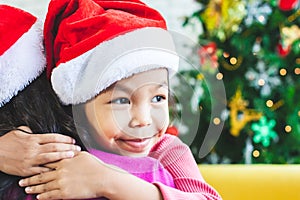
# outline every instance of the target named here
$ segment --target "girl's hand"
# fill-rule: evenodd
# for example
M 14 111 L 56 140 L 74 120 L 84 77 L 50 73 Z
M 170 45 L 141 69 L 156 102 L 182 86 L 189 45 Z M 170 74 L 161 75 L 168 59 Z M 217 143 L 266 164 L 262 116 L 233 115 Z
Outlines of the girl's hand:
M 37 197 L 40 200 L 65 199 L 82 199 L 102 197 L 106 197 L 107 199 L 120 200 L 142 199 L 145 200 L 161 200 L 163 199 L 159 189 L 153 184 L 147 182 L 128 173 L 123 170 L 111 165 L 106 164 L 87 152 L 81 152 L 73 158 L 61 160 L 55 163 L 47 164 L 47 166 L 54 169 L 53 171 L 47 172 L 24 179 L 19 182 L 20 187 L 25 187 L 26 194 L 38 194 Z
M 80 146 L 74 145 L 75 141 L 70 137 L 59 134 L 50 133 L 46 134 L 30 134 L 31 130 L 27 127 L 22 126 L 17 129 L 19 130 L 13 130 L 4 135 L 0 137 L 0 170 L 5 173 L 13 175 L 22 176 L 30 176 L 51 170 L 47 167 L 41 166 L 47 163 L 54 162 L 66 158 L 72 157 L 80 151 Z
M 111 171 L 117 171 L 109 165 L 105 164 L 97 158 L 90 154 L 86 152 L 81 152 L 73 158 L 69 159 L 65 159 L 51 164 L 47 164 L 47 167 L 52 168 L 52 171 L 43 173 L 29 178 L 24 179 L 19 182 L 20 186 L 25 187 L 26 193 L 31 194 L 40 194 L 36 197 L 39 199 L 77 199 L 94 198 L 104 196 L 103 192 L 106 187 L 106 182 L 112 178 L 109 175 Z

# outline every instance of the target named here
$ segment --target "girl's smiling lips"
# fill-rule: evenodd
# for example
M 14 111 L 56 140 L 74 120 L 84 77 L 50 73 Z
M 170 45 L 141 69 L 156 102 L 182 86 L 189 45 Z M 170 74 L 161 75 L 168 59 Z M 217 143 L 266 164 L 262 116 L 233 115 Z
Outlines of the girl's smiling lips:
M 146 138 L 120 138 L 116 139 L 116 142 L 119 143 L 122 148 L 123 149 L 127 151 L 132 152 L 139 153 L 145 151 L 149 145 L 149 144 L 151 141 L 155 136 L 154 134 L 154 136 Z

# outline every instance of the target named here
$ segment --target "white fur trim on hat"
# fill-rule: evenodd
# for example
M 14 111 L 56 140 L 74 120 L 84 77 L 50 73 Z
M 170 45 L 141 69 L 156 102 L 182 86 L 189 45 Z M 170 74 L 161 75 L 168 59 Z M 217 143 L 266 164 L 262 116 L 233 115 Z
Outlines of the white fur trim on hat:
M 102 91 L 117 81 L 128 77 L 134 74 L 156 68 L 167 68 L 171 75 L 177 71 L 179 63 L 179 58 L 175 51 L 174 42 L 169 32 L 160 28 L 147 27 L 129 32 L 102 43 L 93 49 L 70 61 L 61 64 L 53 70 L 51 77 L 52 86 L 62 102 L 67 105 L 70 104 L 76 105 L 87 101 L 95 97 Z
M 37 20 L 34 25 L 15 42 L 4 54 L 0 56 L 0 84 L 1 82 L 0 91 L 0 107 L 6 103 L 20 91 L 22 90 L 31 82 L 41 74 L 45 67 L 46 60 L 43 52 L 42 27 L 42 21 Z

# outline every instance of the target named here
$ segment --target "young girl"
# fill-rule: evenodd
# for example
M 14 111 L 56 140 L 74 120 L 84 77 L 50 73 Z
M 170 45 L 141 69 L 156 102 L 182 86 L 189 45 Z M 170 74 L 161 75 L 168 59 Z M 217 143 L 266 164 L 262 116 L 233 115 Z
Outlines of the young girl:
M 198 199 L 221 199 L 217 192 L 204 181 L 189 148 L 176 137 L 165 134 L 169 122 L 168 107 L 168 90 L 169 76 L 176 72 L 178 65 L 178 57 L 175 52 L 172 38 L 166 29 L 165 22 L 159 13 L 137 0 L 112 1 L 108 0 L 51 0 L 47 14 L 44 32 L 48 66 L 47 70 L 50 77 L 53 88 L 63 103 L 73 105 L 73 115 L 78 124 L 87 121 L 89 134 L 80 133 L 83 139 L 91 142 L 93 148 L 121 155 L 139 157 L 148 155 L 159 160 L 170 173 L 174 179 L 175 189 L 158 182 L 152 184 L 122 173 L 118 174 L 112 173 L 107 169 L 97 170 L 96 163 L 90 163 L 78 167 L 72 164 L 72 158 L 69 163 L 57 162 L 47 166 L 56 170 L 22 180 L 20 184 L 27 187 L 27 193 L 38 193 L 38 199 L 70 199 L 104 197 L 114 200 L 121 199 L 167 199 Z M 83 167 L 91 169 L 92 173 L 82 171 Z
M 0 41 L 1 45 L 0 50 L 0 134 L 1 138 L 0 153 L 1 157 L 0 190 L 0 199 L 6 200 L 10 199 L 14 200 L 19 199 L 33 199 L 33 196 L 27 196 L 23 189 L 18 186 L 18 182 L 23 171 L 30 174 L 24 176 L 37 174 L 50 170 L 45 164 L 59 160 L 73 157 L 79 146 L 73 145 L 74 137 L 79 143 L 80 140 L 75 133 L 76 133 L 72 118 L 64 112 L 44 73 L 45 61 L 43 51 L 41 25 L 34 16 L 22 10 L 6 5 L 0 5 Z M 149 157 L 141 158 L 128 158 L 102 152 L 94 151 L 92 153 L 110 164 L 114 164 L 120 168 L 101 162 L 96 158 L 90 154 L 85 152 L 80 153 L 72 163 L 79 165 L 82 158 L 91 160 L 97 163 L 97 170 L 110 167 L 107 171 L 122 173 L 128 175 L 129 172 L 149 182 L 161 182 L 173 187 L 173 181 L 169 173 L 160 166 L 157 160 Z M 35 160 L 36 164 L 31 163 L 25 166 L 21 165 L 20 169 L 13 168 L 20 162 L 25 163 L 29 160 Z M 35 157 L 24 157 L 22 149 L 30 148 L 33 149 L 30 155 Z M 10 137 L 15 134 L 7 132 L 13 129 L 17 129 L 22 131 L 15 133 L 16 137 Z M 63 133 L 70 136 L 64 136 L 57 134 L 45 134 L 51 132 L 56 132 Z M 143 163 L 151 163 L 149 168 L 142 168 Z M 84 149 L 83 143 L 78 144 Z M 33 144 L 31 148 L 26 143 Z M 138 167 L 132 169 L 132 164 Z M 23 156 L 24 160 L 17 160 Z M 46 133 L 44 134 L 30 134 L 33 133 Z M 121 169 L 127 170 L 128 172 L 122 171 Z

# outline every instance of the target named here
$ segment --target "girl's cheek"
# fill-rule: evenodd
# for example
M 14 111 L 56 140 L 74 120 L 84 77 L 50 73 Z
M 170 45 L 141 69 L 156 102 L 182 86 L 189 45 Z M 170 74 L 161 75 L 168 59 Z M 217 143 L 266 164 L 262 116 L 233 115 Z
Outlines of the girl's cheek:
M 168 109 L 163 107 L 163 108 L 152 109 L 152 112 L 151 113 L 153 121 L 155 121 L 157 124 L 159 128 L 160 126 L 161 130 L 163 127 L 167 127 L 169 124 L 169 113 Z
M 116 127 L 121 130 L 127 127 L 128 127 L 131 117 L 130 116 L 129 110 L 125 109 L 121 110 L 117 110 L 112 112 L 111 115 L 112 124 Z

